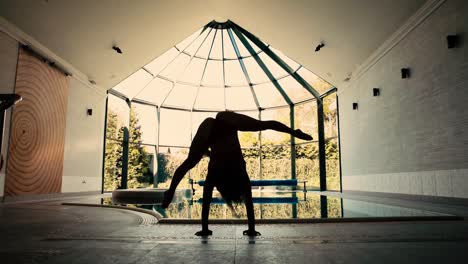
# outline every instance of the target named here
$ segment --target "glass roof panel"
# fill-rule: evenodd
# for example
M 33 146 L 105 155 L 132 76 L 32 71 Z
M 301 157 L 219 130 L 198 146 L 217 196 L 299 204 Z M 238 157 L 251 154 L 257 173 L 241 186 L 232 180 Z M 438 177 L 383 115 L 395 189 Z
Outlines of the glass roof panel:
M 135 96 L 135 98 L 155 104 L 159 106 L 170 91 L 173 87 L 173 83 L 169 81 L 156 77 L 147 85 L 145 89 L 144 89 Z
M 244 87 L 238 87 L 226 88 L 226 108 L 230 110 L 236 111 L 237 110 L 249 110 L 258 109 L 255 103 L 255 101 L 250 87 L 246 86 Z
M 234 30 L 237 26 L 231 21 L 227 21 L 223 28 L 211 23 L 205 30 L 199 30 L 180 43 L 149 63 L 113 88 L 130 99 L 134 97 L 139 100 L 165 106 L 189 110 L 193 108 L 202 110 L 221 111 L 225 109 L 235 110 L 265 109 L 288 105 L 285 97 L 289 97 L 294 104 L 314 97 L 269 56 L 244 35 L 240 36 L 245 42 L 241 42 Z M 321 94 L 329 90 L 333 86 L 279 51 L 262 42 L 294 71 L 302 77 Z M 271 73 L 271 79 L 275 80 L 285 93 L 284 97 L 275 86 L 265 72 Z M 245 45 L 252 46 L 253 56 L 248 50 Z M 260 60 L 264 68 L 260 67 L 256 59 Z M 253 93 L 249 86 L 253 84 Z
M 304 79 L 320 94 L 322 94 L 333 87 L 332 85 L 305 68 L 303 67 L 298 70 L 298 74 Z
M 152 80 L 152 76 L 149 73 L 142 69 L 141 69 L 131 75 L 115 86 L 114 87 L 113 89 L 131 98 L 142 89 Z
M 190 56 L 182 53 L 177 56 L 175 60 L 168 65 L 161 73 L 160 75 L 164 77 L 168 78 L 172 80 L 176 80 L 184 71 L 190 60 Z
M 179 53 L 176 48 L 171 48 L 163 54 L 152 61 L 143 67 L 145 68 L 154 75 L 158 75 L 170 62 L 174 60 Z
M 288 95 L 293 102 L 294 103 L 300 102 L 305 100 L 314 98 L 314 96 L 291 76 L 289 76 L 279 80 L 278 82 L 280 85 Z
M 224 89 L 217 88 L 201 87 L 200 87 L 197 98 L 195 104 L 195 109 L 204 110 L 216 110 L 218 111 L 225 110 L 225 96 Z
M 272 47 L 269 47 L 271 51 L 272 51 L 279 57 L 289 66 L 290 66 L 293 71 L 297 71 L 300 66 L 298 63 L 282 53 L 282 52 Z
M 224 58 L 227 59 L 237 59 L 237 56 L 235 50 L 228 33 L 227 30 L 223 30 L 223 36 L 224 54 Z
M 222 44 L 223 46 L 222 39 L 222 35 L 221 30 L 217 30 L 216 35 L 214 40 L 212 49 L 210 54 L 209 57 L 211 59 L 221 60 L 223 58 L 222 51 Z
M 258 85 L 256 85 L 253 87 L 258 99 L 259 103 L 262 108 L 281 106 L 287 105 L 287 103 L 281 94 L 275 86 L 270 82 Z
M 202 59 L 194 58 L 192 60 L 183 74 L 178 79 L 178 81 L 186 82 L 191 83 L 197 85 L 200 83 L 204 69 L 205 69 L 206 60 Z
M 213 86 L 222 87 L 224 86 L 223 75 L 223 65 L 222 61 L 219 61 L 209 60 L 205 71 L 205 75 L 203 76 L 202 85 Z
M 183 40 L 183 41 L 176 45 L 177 49 L 178 49 L 181 51 L 182 51 L 188 47 L 190 45 L 198 38 L 199 38 L 201 33 L 203 29 L 200 29 L 187 38 Z
M 242 69 L 239 61 L 237 60 L 229 60 L 224 62 L 225 68 L 225 82 L 227 86 L 248 86 L 247 78 L 246 77 Z
M 200 36 L 196 38 L 194 42 L 189 45 L 185 50 L 185 52 L 189 54 L 190 56 L 194 56 L 199 49 L 201 48 L 202 44 L 207 41 L 209 42 L 208 37 L 209 33 L 213 30 L 210 28 L 202 32 Z
M 234 45 L 237 47 L 241 57 L 247 57 L 251 56 L 250 52 L 249 52 L 239 39 L 235 33 L 231 30 L 229 28 L 229 31 L 231 34 Z
M 212 46 L 213 42 L 216 32 L 216 30 L 211 30 L 211 31 L 206 39 L 196 54 L 197 57 L 203 58 L 207 59 Z
M 278 64 L 271 59 L 268 55 L 263 52 L 258 55 L 259 57 L 269 70 L 273 76 L 277 79 L 285 76 L 289 74 Z
M 269 81 L 269 78 L 258 64 L 256 60 L 252 57 L 247 57 L 249 58 L 242 59 L 247 70 L 249 76 L 252 83 L 256 84 L 265 82 Z
M 196 86 L 178 84 L 176 83 L 174 87 L 170 93 L 169 94 L 165 102 L 163 102 L 163 106 L 168 106 L 177 107 L 185 109 L 191 109 L 193 105 L 193 103 L 196 97 L 197 91 L 198 90 Z
M 166 109 L 162 108 L 160 115 L 160 136 L 159 140 L 161 145 L 176 146 L 189 146 L 191 141 L 190 137 L 191 131 L 191 113 L 188 111 L 183 111 Z M 175 119 L 178 122 L 174 122 Z

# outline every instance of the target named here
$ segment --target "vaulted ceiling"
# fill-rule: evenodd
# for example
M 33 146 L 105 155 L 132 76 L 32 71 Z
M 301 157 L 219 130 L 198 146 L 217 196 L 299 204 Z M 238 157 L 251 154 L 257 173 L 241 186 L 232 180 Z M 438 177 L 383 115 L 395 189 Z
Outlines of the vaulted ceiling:
M 109 0 L 96 1 L 92 0 L 1 0 L 0 5 L 0 15 L 30 35 L 92 79 L 101 87 L 109 89 L 146 64 L 212 20 L 223 21 L 229 19 L 240 25 L 264 41 L 338 87 L 342 84 L 344 79 L 351 73 L 416 11 L 427 0 L 226 0 L 141 0 L 137 1 Z M 117 44 L 122 50 L 124 54 L 118 54 L 111 48 Z M 314 51 L 316 46 L 322 42 L 326 45 L 318 52 Z

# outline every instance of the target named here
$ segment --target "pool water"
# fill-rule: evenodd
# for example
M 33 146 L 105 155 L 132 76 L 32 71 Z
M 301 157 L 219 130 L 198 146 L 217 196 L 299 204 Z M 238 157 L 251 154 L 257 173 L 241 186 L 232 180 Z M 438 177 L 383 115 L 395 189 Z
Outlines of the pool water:
M 403 217 L 426 216 L 446 216 L 446 214 L 428 211 L 374 203 L 349 199 L 343 199 L 338 196 L 328 196 L 315 193 L 299 191 L 257 190 L 253 190 L 254 210 L 256 219 L 288 219 L 333 218 L 374 217 Z M 201 219 L 202 201 L 201 191 L 193 195 L 187 195 L 183 197 L 176 197 L 167 209 L 163 209 L 159 204 L 126 204 L 126 206 L 142 208 L 155 211 L 162 215 L 163 218 L 174 219 Z M 210 219 L 247 219 L 246 211 L 244 204 L 235 204 L 232 212 L 217 193 L 214 193 L 214 197 L 210 207 Z M 108 198 L 103 201 L 103 204 L 112 204 L 112 199 Z

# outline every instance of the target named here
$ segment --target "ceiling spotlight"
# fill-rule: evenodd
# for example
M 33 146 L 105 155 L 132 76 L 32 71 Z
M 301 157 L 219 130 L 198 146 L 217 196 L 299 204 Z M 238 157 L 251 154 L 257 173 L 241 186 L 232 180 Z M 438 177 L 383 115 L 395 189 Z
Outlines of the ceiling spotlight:
M 122 50 L 117 46 L 115 45 L 111 48 L 117 52 L 117 53 L 122 54 Z
M 325 46 L 325 44 L 324 43 L 320 43 L 315 49 L 315 53 L 316 52 L 320 51 L 321 48 Z

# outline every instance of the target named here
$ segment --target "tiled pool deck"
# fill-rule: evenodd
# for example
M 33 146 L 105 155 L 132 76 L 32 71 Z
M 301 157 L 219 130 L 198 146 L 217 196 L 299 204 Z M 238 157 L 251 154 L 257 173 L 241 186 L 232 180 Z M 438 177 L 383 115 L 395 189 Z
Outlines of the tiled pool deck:
M 462 263 L 468 256 L 468 220 L 448 221 L 363 222 L 341 223 L 289 224 L 261 224 L 256 227 L 263 235 L 258 238 L 250 239 L 242 235 L 245 225 L 210 225 L 214 235 L 209 238 L 200 238 L 193 235 L 201 226 L 188 224 L 157 224 L 152 215 L 119 209 L 78 206 L 63 206 L 62 202 L 86 202 L 87 198 L 83 198 L 31 203 L 8 203 L 0 205 L 0 263 L 7 263 Z

